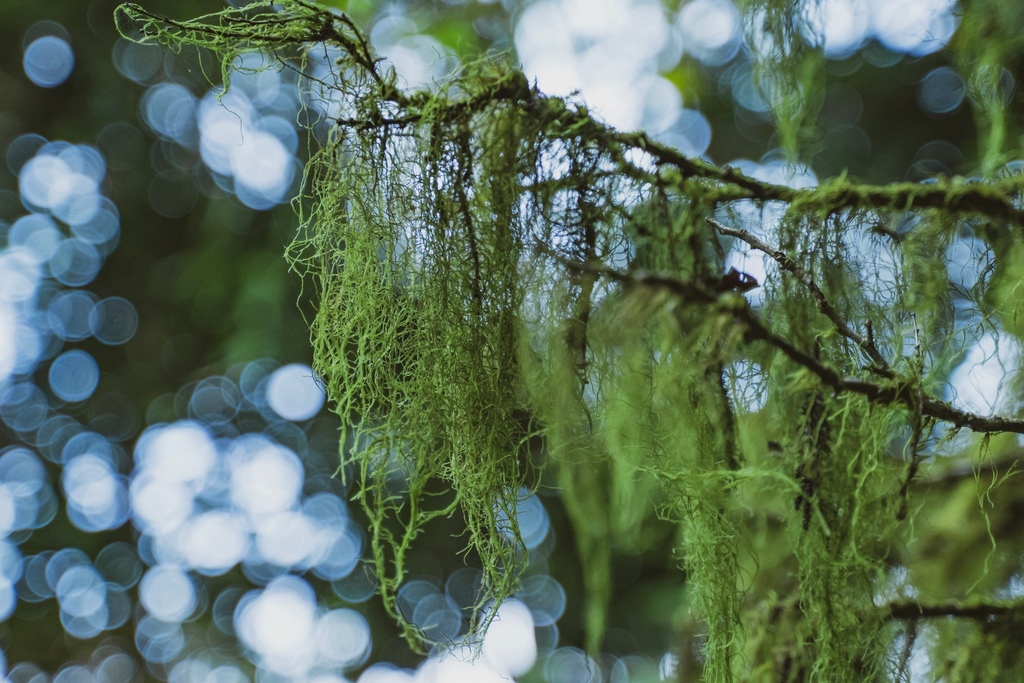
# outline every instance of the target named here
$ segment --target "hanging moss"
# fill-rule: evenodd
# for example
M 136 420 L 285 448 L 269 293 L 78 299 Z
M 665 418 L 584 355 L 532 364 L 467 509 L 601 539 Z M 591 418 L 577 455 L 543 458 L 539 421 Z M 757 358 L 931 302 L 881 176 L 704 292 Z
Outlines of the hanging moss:
M 404 92 L 348 17 L 299 0 L 280 0 L 179 23 L 127 4 L 118 10 L 118 27 L 135 40 L 212 49 L 224 58 L 225 83 L 236 56 L 256 49 L 301 72 L 329 53 L 336 79 L 304 84 L 339 106 L 307 168 L 298 235 L 288 250 L 289 264 L 316 290 L 317 310 L 310 324 L 314 363 L 342 427 L 342 464 L 354 471 L 356 497 L 369 518 L 373 559 L 383 601 L 414 643 L 421 637 L 395 600 L 410 549 L 432 520 L 457 515 L 466 527 L 467 548 L 483 568 L 485 591 L 478 608 L 512 595 L 528 559 L 514 515 L 522 490 L 536 487 L 541 469 L 552 471 L 572 523 L 587 597 L 586 646 L 600 652 L 613 586 L 611 564 L 615 552 L 641 552 L 653 517 L 679 526 L 679 552 L 705 679 L 861 681 L 903 675 L 908 657 L 893 653 L 921 620 L 945 613 L 984 640 L 1006 643 L 1020 612 L 1003 604 L 963 613 L 967 591 L 943 607 L 891 601 L 891 577 L 912 574 L 922 465 L 937 448 L 936 433 L 950 441 L 959 431 L 1024 433 L 1021 419 L 975 414 L 945 399 L 957 355 L 980 338 L 1005 336 L 1021 275 L 1001 258 L 1021 242 L 1020 175 L 977 184 L 949 178 L 932 184 L 859 185 L 839 177 L 802 190 L 765 182 L 681 154 L 639 133 L 617 133 L 594 118 L 580 101 L 543 96 L 503 57 L 466 65 L 451 80 L 420 91 Z M 760 2 L 759 28 L 774 40 L 761 65 L 774 78 L 780 137 L 795 159 L 813 127 L 821 55 L 800 41 L 791 5 Z M 995 275 L 959 283 L 946 268 L 949 249 L 966 234 L 976 235 Z M 764 255 L 768 265 L 763 283 L 725 265 L 728 250 Z M 975 655 L 960 646 L 949 654 L 951 673 Z M 1010 668 L 1019 667 L 1009 646 L 999 650 Z M 764 296 L 754 305 L 743 294 L 758 287 Z

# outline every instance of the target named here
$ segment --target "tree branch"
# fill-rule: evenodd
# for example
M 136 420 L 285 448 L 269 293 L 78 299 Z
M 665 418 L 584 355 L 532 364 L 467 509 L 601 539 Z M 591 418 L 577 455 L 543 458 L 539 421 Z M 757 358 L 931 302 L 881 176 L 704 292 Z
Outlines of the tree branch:
M 518 104 L 533 115 L 541 115 L 556 137 L 576 137 L 598 143 L 603 150 L 620 160 L 623 173 L 657 179 L 662 184 L 680 188 L 690 179 L 697 178 L 720 184 L 722 199 L 797 202 L 831 213 L 842 209 L 869 208 L 909 211 L 915 209 L 940 209 L 948 213 L 978 214 L 1019 224 L 1024 223 L 1024 212 L 1014 207 L 1013 196 L 1024 188 L 1024 176 L 1016 175 L 988 184 L 970 184 L 959 178 L 941 179 L 932 184 L 903 183 L 880 186 L 854 184 L 841 177 L 812 188 L 800 189 L 759 181 L 729 166 L 719 167 L 662 144 L 642 132 L 622 133 L 592 118 L 585 106 L 567 106 L 562 99 L 543 95 L 518 71 L 497 80 L 497 86 L 475 97 L 452 100 L 443 104 L 455 117 L 490 103 L 502 102 Z M 406 96 L 383 73 L 366 37 L 344 12 L 336 15 L 304 0 L 294 0 L 293 6 L 302 8 L 293 14 L 276 15 L 268 1 L 265 12 L 248 17 L 236 9 L 208 15 L 189 22 L 178 22 L 129 2 L 119 7 L 115 13 L 119 30 L 127 37 L 133 27 L 141 32 L 144 40 L 161 39 L 167 43 L 182 42 L 188 35 L 206 37 L 192 41 L 215 50 L 225 41 L 270 53 L 280 46 L 324 42 L 339 45 L 378 87 L 380 100 L 411 109 L 405 117 L 394 117 L 383 126 L 402 121 L 413 123 L 420 117 L 419 105 L 429 102 L 436 107 L 437 99 L 417 94 Z M 624 158 L 625 148 L 647 152 L 657 168 L 653 173 Z
M 1016 617 L 1024 616 L 1024 601 L 1020 600 L 1011 602 L 999 603 L 977 603 L 968 605 L 955 603 L 944 603 L 925 604 L 910 600 L 902 600 L 889 603 L 880 607 L 886 620 L 913 620 L 929 618 L 963 618 L 984 621 L 995 618 L 1010 616 Z
M 566 259 L 539 241 L 535 248 L 572 271 L 594 273 L 627 285 L 643 285 L 665 290 L 685 302 L 706 304 L 728 313 L 745 326 L 745 339 L 763 341 L 776 348 L 793 361 L 816 375 L 822 383 L 838 393 L 846 391 L 863 395 L 872 402 L 885 405 L 902 404 L 913 410 L 920 410 L 921 415 L 952 423 L 956 428 L 967 427 L 978 433 L 1007 432 L 1024 434 L 1024 421 L 999 416 L 985 417 L 955 407 L 947 402 L 924 395 L 913 382 L 878 383 L 854 377 L 843 377 L 832 367 L 798 348 L 790 342 L 777 334 L 756 316 L 745 299 L 736 292 L 715 293 L 698 284 L 671 276 L 641 271 L 633 273 L 621 271 L 593 262 L 582 262 Z
M 771 257 L 785 270 L 789 272 L 810 291 L 820 312 L 829 318 L 838 332 L 861 348 L 874 364 L 876 372 L 890 379 L 895 379 L 895 374 L 876 346 L 872 336 L 866 339 L 850 327 L 828 300 L 810 273 L 785 252 L 773 248 L 750 233 L 741 229 L 730 228 L 709 216 L 706 220 L 708 224 L 720 233 L 736 238 Z

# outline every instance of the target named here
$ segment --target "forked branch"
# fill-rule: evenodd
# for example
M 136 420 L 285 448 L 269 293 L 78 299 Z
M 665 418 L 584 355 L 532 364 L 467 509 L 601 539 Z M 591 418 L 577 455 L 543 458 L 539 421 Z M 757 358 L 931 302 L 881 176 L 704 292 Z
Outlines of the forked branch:
M 684 303 L 699 303 L 732 315 L 735 320 L 744 326 L 744 338 L 748 341 L 763 341 L 777 349 L 798 365 L 812 372 L 825 385 L 837 392 L 850 392 L 863 395 L 873 402 L 884 405 L 901 404 L 912 410 L 919 410 L 922 416 L 952 423 L 955 428 L 967 427 L 979 433 L 1008 432 L 1024 434 L 1024 420 L 996 416 L 986 417 L 958 408 L 947 402 L 923 394 L 916 383 L 908 381 L 875 382 L 855 377 L 844 377 L 835 368 L 799 348 L 775 332 L 756 316 L 746 300 L 736 292 L 715 293 L 701 284 L 668 275 L 640 271 L 626 272 L 592 262 L 587 263 L 564 258 L 543 244 L 538 244 L 536 249 L 573 271 L 594 273 L 625 285 L 641 285 L 664 290 Z

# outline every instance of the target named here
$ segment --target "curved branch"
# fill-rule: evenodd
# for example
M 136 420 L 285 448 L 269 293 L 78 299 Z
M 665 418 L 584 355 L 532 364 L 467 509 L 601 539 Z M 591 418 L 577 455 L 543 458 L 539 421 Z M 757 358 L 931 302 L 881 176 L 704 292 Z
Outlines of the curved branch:
M 874 364 L 877 372 L 891 380 L 896 376 L 870 336 L 866 339 L 850 327 L 828 300 L 809 272 L 785 252 L 775 249 L 748 232 L 740 229 L 729 228 L 713 218 L 707 217 L 706 222 L 720 233 L 737 238 L 774 259 L 782 268 L 796 277 L 810 292 L 820 312 L 832 322 L 837 332 L 853 342 L 862 349 Z
M 576 137 L 597 143 L 620 162 L 623 172 L 681 189 L 692 178 L 720 184 L 720 199 L 799 202 L 827 213 L 854 208 L 869 208 L 902 210 L 939 209 L 949 213 L 977 214 L 1024 225 L 1024 212 L 1014 206 L 1013 196 L 1024 188 L 1024 176 L 1013 176 L 988 184 L 971 184 L 959 178 L 941 179 L 932 184 L 899 183 L 882 186 L 852 184 L 841 177 L 812 188 L 799 189 L 757 180 L 729 166 L 720 167 L 697 158 L 691 158 L 641 132 L 622 133 L 594 119 L 583 105 L 567 105 L 563 99 L 544 95 L 517 70 L 496 79 L 496 86 L 473 97 L 447 101 L 442 105 L 458 117 L 486 105 L 500 102 L 520 105 L 532 115 L 540 115 L 556 137 Z M 363 69 L 378 86 L 377 98 L 408 109 L 406 116 L 396 116 L 379 124 L 414 123 L 422 116 L 417 110 L 429 100 L 436 116 L 437 99 L 403 93 L 379 70 L 380 59 L 375 56 L 367 38 L 345 13 L 334 14 L 304 0 L 292 0 L 288 2 L 266 3 L 266 12 L 250 19 L 242 9 L 208 15 L 189 22 L 180 22 L 148 11 L 133 3 L 122 4 L 115 13 L 119 30 L 127 37 L 133 27 L 143 34 L 143 41 L 163 38 L 168 43 L 190 42 L 223 51 L 225 42 L 232 43 L 231 53 L 237 53 L 238 47 L 271 52 L 279 46 L 322 42 L 335 44 L 347 53 L 354 66 Z M 656 170 L 645 169 L 625 158 L 625 150 L 643 151 L 653 160 Z M 268 26 L 277 29 L 269 35 Z
M 716 293 L 697 283 L 666 275 L 640 271 L 633 273 L 621 271 L 591 262 L 587 263 L 567 259 L 557 254 L 546 245 L 538 243 L 535 248 L 571 270 L 594 273 L 627 285 L 643 285 L 665 290 L 685 302 L 696 302 L 712 306 L 731 315 L 745 327 L 745 339 L 763 341 L 776 348 L 794 362 L 816 375 L 822 383 L 837 392 L 850 392 L 863 395 L 872 402 L 885 405 L 901 404 L 913 410 L 920 409 L 920 415 L 952 423 L 955 428 L 967 427 L 981 433 L 1007 432 L 1024 434 L 1024 420 L 996 416 L 986 417 L 960 409 L 947 402 L 921 394 L 916 384 L 895 382 L 879 383 L 852 377 L 844 377 L 831 366 L 798 348 L 790 342 L 777 334 L 756 316 L 746 300 L 736 292 Z

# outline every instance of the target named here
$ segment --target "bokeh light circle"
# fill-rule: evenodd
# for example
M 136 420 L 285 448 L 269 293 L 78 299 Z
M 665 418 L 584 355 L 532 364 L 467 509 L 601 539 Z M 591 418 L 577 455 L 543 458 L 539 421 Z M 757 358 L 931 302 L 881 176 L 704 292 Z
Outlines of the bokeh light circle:
M 315 660 L 316 650 L 315 632 L 316 622 L 316 603 L 314 594 L 309 584 L 294 576 L 285 576 L 271 582 L 264 590 L 251 592 L 242 598 L 235 611 L 235 628 L 242 642 L 258 656 L 262 664 L 272 670 L 285 675 L 300 675 L 309 669 Z
M 62 339 L 70 341 L 79 341 L 87 338 L 92 332 L 90 321 L 97 297 L 90 292 L 80 290 L 64 291 L 55 296 L 50 302 L 47 308 L 47 322 L 55 334 Z
M 192 614 L 197 604 L 197 595 L 195 586 L 186 573 L 177 567 L 166 565 L 157 565 L 149 570 L 142 579 L 139 585 L 139 598 L 143 606 L 152 616 L 165 622 L 181 622 Z
M 130 340 L 135 334 L 139 320 L 137 311 L 130 301 L 121 297 L 110 297 L 96 303 L 89 315 L 89 324 L 92 335 L 99 341 L 105 344 L 112 345 L 122 344 Z
M 79 238 L 72 238 L 61 241 L 48 261 L 51 273 L 56 280 L 65 285 L 72 287 L 80 287 L 93 281 L 98 274 L 103 262 L 102 256 L 96 248 L 87 241 Z
M 23 57 L 23 66 L 26 76 L 36 85 L 46 88 L 53 88 L 58 86 L 68 79 L 73 70 L 75 61 L 73 51 L 68 42 L 57 36 L 43 36 L 33 41 L 25 50 Z
M 50 367 L 49 374 L 49 384 L 54 394 L 63 401 L 72 402 L 83 401 L 93 394 L 99 382 L 99 367 L 91 355 L 84 351 L 76 349 L 63 353 L 54 360 Z
M 324 393 L 314 380 L 312 370 L 309 366 L 300 364 L 290 364 L 277 369 L 270 376 L 266 388 L 267 400 L 271 408 L 284 419 L 298 421 L 309 419 L 317 414 L 325 401 Z
M 547 574 L 538 574 L 526 578 L 522 581 L 520 590 L 515 596 L 531 610 L 535 624 L 541 626 L 555 623 L 560 619 L 566 608 L 566 597 L 565 590 L 557 580 Z
M 740 24 L 740 16 L 734 4 L 728 0 L 692 0 L 681 7 L 676 24 L 683 35 L 683 49 L 702 62 L 711 65 L 720 65 L 729 61 L 739 49 Z
M 65 466 L 61 479 L 67 502 L 69 519 L 78 527 L 86 531 L 92 532 L 119 527 L 127 521 L 129 514 L 129 506 L 126 488 L 122 478 L 114 470 L 108 460 L 93 453 L 87 453 L 73 458 Z
M 328 662 L 344 669 L 354 668 L 364 663 L 370 652 L 372 643 L 369 624 L 364 616 L 354 610 L 342 608 L 329 611 L 318 619 L 314 633 L 318 650 L 323 658 Z
M 918 92 L 918 101 L 922 109 L 927 113 L 933 115 L 940 115 L 950 113 L 960 106 L 966 95 L 966 85 L 962 77 L 955 71 L 948 67 L 939 67 L 929 72 L 921 82 Z
M 490 624 L 484 638 L 482 651 L 487 660 L 502 674 L 510 678 L 526 674 L 535 664 L 537 657 L 537 645 L 534 633 L 535 626 L 532 614 L 528 607 L 518 600 L 507 600 L 499 606 L 496 617 Z

